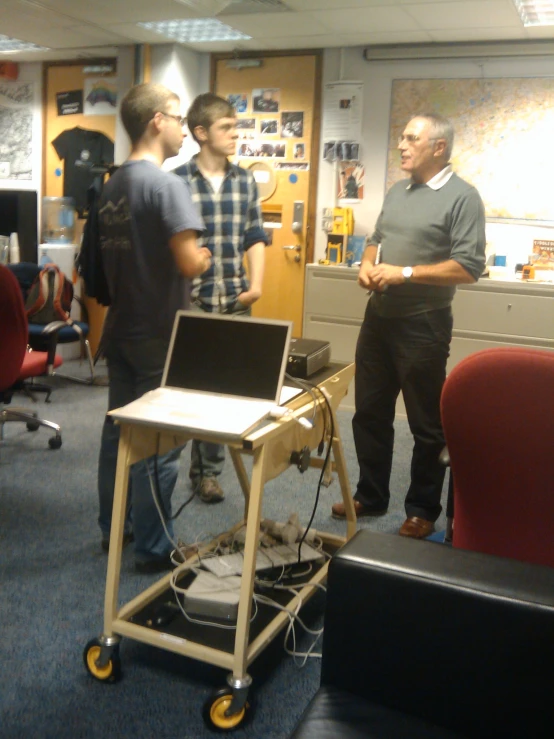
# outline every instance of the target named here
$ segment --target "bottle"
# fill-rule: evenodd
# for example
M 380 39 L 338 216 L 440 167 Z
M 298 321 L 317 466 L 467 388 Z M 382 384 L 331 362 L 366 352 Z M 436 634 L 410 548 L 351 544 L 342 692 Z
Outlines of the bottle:
M 15 231 L 10 234 L 9 247 L 9 259 L 10 263 L 20 263 L 20 255 L 18 235 Z

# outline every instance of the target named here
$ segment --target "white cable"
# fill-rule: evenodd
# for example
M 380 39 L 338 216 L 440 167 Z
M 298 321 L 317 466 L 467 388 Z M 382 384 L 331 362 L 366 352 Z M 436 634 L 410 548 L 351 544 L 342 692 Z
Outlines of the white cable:
M 308 658 L 321 658 L 323 654 L 312 652 L 324 629 L 313 630 L 306 626 L 298 614 L 303 603 L 301 599 L 294 611 L 280 604 L 265 596 L 254 594 L 254 600 L 264 604 L 275 608 L 288 614 L 289 620 L 289 625 L 285 634 L 284 645 L 285 651 L 292 656 L 297 666 L 301 668 L 306 664 Z M 294 627 L 296 620 L 306 632 L 316 636 L 307 652 L 300 653 L 296 651 L 296 633 Z M 290 650 L 287 645 L 288 636 L 292 633 L 293 642 L 293 649 Z M 299 664 L 296 657 L 304 657 L 303 662 Z
M 175 564 L 173 557 L 175 552 L 180 550 L 179 544 L 176 542 L 170 534 L 167 528 L 164 515 L 161 509 L 157 494 L 156 493 L 154 482 L 150 468 L 150 463 L 146 460 L 146 467 L 149 479 L 152 496 L 161 522 L 166 535 L 168 539 L 175 549 L 171 553 L 170 558 L 172 563 Z

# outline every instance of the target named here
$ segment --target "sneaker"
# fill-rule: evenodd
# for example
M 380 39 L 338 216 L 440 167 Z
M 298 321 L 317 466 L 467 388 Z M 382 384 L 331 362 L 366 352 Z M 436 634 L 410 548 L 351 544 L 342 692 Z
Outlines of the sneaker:
M 151 574 L 169 571 L 173 569 L 174 566 L 171 560 L 170 554 L 163 557 L 143 561 L 135 560 L 135 571 L 141 574 Z
M 224 500 L 224 493 L 216 478 L 214 477 L 203 477 L 196 487 L 196 492 L 199 494 L 200 498 L 203 502 L 211 504 L 218 503 Z
M 132 532 L 128 534 L 124 534 L 122 545 L 124 549 L 130 542 L 131 544 L 134 540 L 134 535 Z M 109 537 L 103 537 L 101 543 L 101 547 L 104 552 L 109 553 L 109 544 L 110 540 Z

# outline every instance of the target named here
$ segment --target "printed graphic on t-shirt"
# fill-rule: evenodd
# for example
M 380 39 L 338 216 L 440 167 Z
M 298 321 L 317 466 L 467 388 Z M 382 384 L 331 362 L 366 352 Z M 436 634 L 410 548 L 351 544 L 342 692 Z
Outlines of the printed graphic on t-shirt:
M 124 196 L 115 204 L 109 200 L 99 211 L 99 216 L 101 235 L 100 242 L 102 251 L 111 250 L 126 251 L 132 249 L 131 238 L 131 216 L 129 204 L 126 196 Z

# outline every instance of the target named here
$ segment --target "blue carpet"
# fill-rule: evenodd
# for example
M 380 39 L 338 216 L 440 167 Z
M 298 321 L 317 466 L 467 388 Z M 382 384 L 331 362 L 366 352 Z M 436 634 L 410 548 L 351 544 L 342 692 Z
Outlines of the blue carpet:
M 38 403 L 34 407 L 45 417 L 62 425 L 63 447 L 55 452 L 48 448 L 49 431 L 27 432 L 23 424 L 8 424 L 0 448 L 0 584 L 0 738 L 5 739 L 201 739 L 215 735 L 202 723 L 201 708 L 211 691 L 225 684 L 225 671 L 126 639 L 121 644 L 123 679 L 113 686 L 96 682 L 86 672 L 81 658 L 85 643 L 102 632 L 103 604 L 107 558 L 101 551 L 97 524 L 96 471 L 101 428 L 107 400 L 107 388 L 81 386 L 57 379 L 51 404 Z M 300 670 L 282 648 L 283 637 L 279 635 L 249 669 L 254 679 L 251 694 L 254 706 L 251 721 L 232 734 L 238 738 L 279 739 L 287 737 L 319 684 L 320 660 L 311 660 Z M 228 497 L 220 506 L 206 506 L 196 498 L 176 522 L 176 535 L 189 542 L 224 530 L 241 518 L 242 498 L 230 462 L 221 481 Z M 283 521 L 294 511 L 307 523 L 313 504 L 319 474 L 313 469 L 302 475 L 294 468 L 266 486 L 263 516 Z M 403 498 L 407 487 L 412 441 L 406 421 L 398 418 L 392 488 L 395 492 L 388 515 L 374 520 L 362 519 L 361 527 L 395 533 L 404 519 Z M 344 534 L 345 524 L 330 517 L 330 505 L 339 498 L 337 481 L 323 489 L 314 525 L 321 530 Z M 142 591 L 153 578 L 134 574 L 132 546 L 124 551 L 120 590 L 122 603 Z M 338 413 L 351 485 L 356 485 L 357 468 L 348 412 Z M 320 624 L 325 597 L 318 595 L 306 606 L 305 619 L 313 629 Z M 182 456 L 182 471 L 174 499 L 176 507 L 188 497 L 188 449 Z M 72 374 L 87 371 L 76 362 L 66 362 Z M 311 641 L 302 637 L 298 649 L 305 649 Z M 19 405 L 31 405 L 23 396 L 15 401 Z

